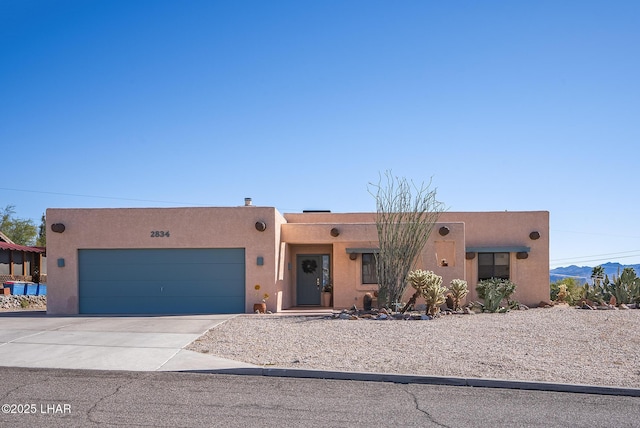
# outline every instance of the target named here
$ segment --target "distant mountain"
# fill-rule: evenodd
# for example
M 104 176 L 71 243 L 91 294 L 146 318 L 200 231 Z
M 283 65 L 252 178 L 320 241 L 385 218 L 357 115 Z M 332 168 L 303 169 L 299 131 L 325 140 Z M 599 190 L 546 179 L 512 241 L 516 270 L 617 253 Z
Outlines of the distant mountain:
M 555 282 L 567 277 L 573 277 L 579 280 L 580 284 L 584 284 L 586 282 L 591 282 L 591 274 L 594 266 L 591 267 L 587 266 L 580 266 L 572 265 L 567 267 L 559 267 L 550 270 L 550 282 Z M 640 276 L 640 264 L 628 265 L 623 265 L 619 263 L 607 262 L 609 263 L 600 264 L 604 269 L 605 274 L 609 276 L 611 280 L 614 275 L 618 275 L 626 266 L 634 269 L 636 273 Z

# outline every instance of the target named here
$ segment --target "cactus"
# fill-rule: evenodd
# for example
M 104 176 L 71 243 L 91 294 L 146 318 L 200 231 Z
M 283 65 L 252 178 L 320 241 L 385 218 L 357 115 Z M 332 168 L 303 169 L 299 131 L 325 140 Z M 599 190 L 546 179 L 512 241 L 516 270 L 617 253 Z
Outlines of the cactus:
M 468 293 L 468 286 L 466 281 L 459 279 L 453 279 L 450 283 L 449 289 L 453 300 L 453 310 L 456 311 L 460 309 L 460 302 Z
M 440 310 L 440 306 L 445 302 L 445 292 L 448 290 L 440 284 L 442 284 L 442 277 L 431 271 L 426 271 L 418 269 L 410 272 L 407 278 L 410 284 L 416 291 L 415 295 L 419 293 L 425 300 L 427 308 L 425 314 L 433 316 L 438 314 Z
M 508 301 L 510 296 L 515 290 L 516 286 L 517 285 L 506 279 L 492 278 L 491 279 L 483 280 L 479 282 L 476 288 L 478 293 L 478 297 L 484 300 L 483 311 L 491 312 L 506 311 L 506 309 L 501 307 L 501 302 L 506 299 Z
M 426 311 L 427 315 L 433 316 L 437 315 L 440 311 L 440 307 L 445 301 L 445 293 L 448 288 L 441 286 L 441 283 L 432 283 L 427 287 L 423 290 L 422 295 L 425 299 L 427 305 L 427 309 Z
M 620 275 L 614 275 L 612 282 L 608 281 L 608 277 L 605 279 L 604 286 L 606 293 L 615 298 L 618 305 L 636 302 L 640 299 L 640 278 L 638 278 L 634 269 L 629 267 L 625 267 Z
M 601 287 L 596 284 L 591 285 L 586 282 L 583 287 L 582 299 L 595 303 L 600 304 L 604 304 L 604 297 L 601 290 Z

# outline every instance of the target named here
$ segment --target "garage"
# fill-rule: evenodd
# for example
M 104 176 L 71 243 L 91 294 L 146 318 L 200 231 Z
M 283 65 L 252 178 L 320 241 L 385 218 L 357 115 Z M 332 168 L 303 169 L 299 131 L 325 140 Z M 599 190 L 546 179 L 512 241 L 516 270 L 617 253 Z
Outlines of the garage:
M 78 249 L 79 277 L 79 313 L 84 314 L 186 314 L 209 313 L 245 313 L 245 251 L 242 247 L 221 249 Z

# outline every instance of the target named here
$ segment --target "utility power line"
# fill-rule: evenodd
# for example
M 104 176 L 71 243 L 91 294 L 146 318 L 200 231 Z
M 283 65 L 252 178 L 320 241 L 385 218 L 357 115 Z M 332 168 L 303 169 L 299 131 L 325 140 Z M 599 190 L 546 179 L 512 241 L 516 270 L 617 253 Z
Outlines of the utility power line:
M 203 204 L 183 202 L 169 201 L 152 200 L 131 198 L 115 197 L 92 195 L 74 194 L 57 192 L 41 191 L 22 189 L 16 189 L 0 187 L 0 190 L 4 190 L 11 191 L 32 193 L 41 194 L 46 194 L 63 196 L 67 196 L 89 198 L 103 199 L 112 200 L 117 200 L 139 202 L 160 203 L 164 204 L 179 205 L 187 205 L 204 206 L 208 206 L 208 204 Z
M 590 258 L 599 257 L 612 256 L 618 258 L 623 257 L 627 257 L 640 256 L 640 250 L 632 250 L 628 251 L 619 252 L 611 253 L 607 253 L 581 256 L 565 258 L 554 259 L 550 260 L 553 262 L 564 261 L 577 260 L 581 260 Z M 633 252 L 635 254 L 629 254 Z

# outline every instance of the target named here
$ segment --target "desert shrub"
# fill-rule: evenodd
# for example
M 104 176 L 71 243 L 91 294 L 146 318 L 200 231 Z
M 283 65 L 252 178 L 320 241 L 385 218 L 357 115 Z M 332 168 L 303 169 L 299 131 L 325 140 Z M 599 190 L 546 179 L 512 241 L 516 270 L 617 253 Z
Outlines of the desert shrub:
M 572 305 L 579 301 L 582 295 L 583 290 L 576 278 L 567 277 L 550 284 L 551 300 Z
M 476 287 L 479 296 L 484 302 L 482 306 L 483 311 L 494 313 L 500 311 L 502 312 L 508 310 L 500 305 L 503 300 L 509 300 L 509 297 L 512 295 L 516 288 L 516 284 L 506 279 L 494 278 L 493 278 L 480 281 Z
M 456 311 L 460 309 L 460 302 L 463 298 L 467 296 L 468 292 L 468 286 L 466 280 L 457 279 L 453 279 L 450 283 L 449 289 L 453 302 L 453 307 L 452 309 Z

